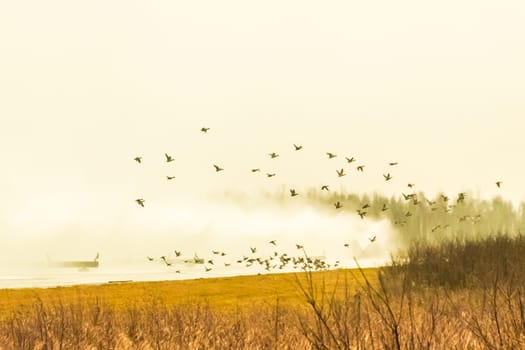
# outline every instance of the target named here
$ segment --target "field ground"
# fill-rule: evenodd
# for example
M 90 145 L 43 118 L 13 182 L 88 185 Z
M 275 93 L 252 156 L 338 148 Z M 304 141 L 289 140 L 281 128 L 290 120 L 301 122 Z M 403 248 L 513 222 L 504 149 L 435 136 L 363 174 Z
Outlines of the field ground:
M 66 287 L 15 289 L 6 289 L 0 290 L 0 315 L 9 316 L 13 311 L 34 306 L 35 299 L 41 301 L 45 305 L 51 305 L 58 301 L 65 303 L 92 303 L 96 301 L 120 309 L 125 309 L 129 306 L 138 306 L 158 302 L 166 306 L 170 306 L 200 303 L 205 303 L 213 308 L 232 308 L 262 304 L 273 305 L 278 298 L 282 306 L 293 306 L 304 303 L 304 299 L 297 287 L 297 278 L 304 283 L 305 273 L 290 273 L 243 276 L 175 281 L 110 283 L 97 285 L 82 285 Z M 323 280 L 327 290 L 333 290 L 336 285 L 344 283 L 346 277 L 349 285 L 354 285 L 357 289 L 358 281 L 363 281 L 356 270 L 340 269 L 336 270 L 315 272 L 311 273 L 316 280 Z M 375 268 L 362 269 L 369 280 L 375 280 L 377 272 Z M 351 277 L 352 273 L 356 278 Z

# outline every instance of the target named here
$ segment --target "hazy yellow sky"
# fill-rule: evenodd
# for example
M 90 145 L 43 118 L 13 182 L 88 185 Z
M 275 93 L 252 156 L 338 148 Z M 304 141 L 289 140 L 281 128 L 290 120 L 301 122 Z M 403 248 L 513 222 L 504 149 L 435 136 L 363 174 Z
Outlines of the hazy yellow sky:
M 135 210 L 134 198 L 143 197 L 149 202 L 166 203 L 172 198 L 233 189 L 256 193 L 261 189 L 277 190 L 282 185 L 301 189 L 326 183 L 353 191 L 381 191 L 400 194 L 411 181 L 425 192 L 471 190 L 485 196 L 500 194 L 509 199 L 525 199 L 523 151 L 525 147 L 525 1 L 279 1 L 5 1 L 0 4 L 0 143 L 2 166 L 0 187 L 3 203 L 0 219 L 14 227 L 32 219 L 59 221 L 66 216 L 88 220 L 126 220 L 127 210 Z M 348 167 L 349 176 L 339 181 L 334 170 L 346 165 L 343 156 L 353 156 L 368 167 L 363 175 Z M 248 171 L 256 166 L 279 174 L 271 181 Z M 389 170 L 395 179 L 386 185 L 381 175 Z M 174 155 L 176 162 L 164 164 L 164 151 Z M 138 154 L 145 158 L 140 167 L 131 159 Z M 211 164 L 219 164 L 227 170 L 215 174 Z M 334 160 L 325 159 L 327 150 L 340 155 Z M 269 151 L 282 154 L 277 160 L 267 159 Z M 292 143 L 305 145 L 302 151 L 294 153 Z M 212 128 L 207 136 L 198 131 L 203 125 Z M 399 161 L 397 168 L 387 168 L 388 161 Z M 168 183 L 164 176 L 175 175 L 178 179 Z M 504 182 L 499 191 L 494 184 L 497 179 Z

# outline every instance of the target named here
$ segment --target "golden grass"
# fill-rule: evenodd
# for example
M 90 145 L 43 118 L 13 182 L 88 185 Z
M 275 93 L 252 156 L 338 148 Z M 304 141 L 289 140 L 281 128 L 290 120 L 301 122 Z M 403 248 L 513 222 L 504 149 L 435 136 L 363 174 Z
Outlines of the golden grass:
M 59 288 L 1 290 L 0 349 L 288 349 L 511 349 L 525 348 L 525 292 L 523 285 L 513 280 L 495 280 L 491 283 L 467 289 L 452 290 L 440 287 L 418 287 L 403 271 L 366 269 L 249 276 L 169 282 L 126 283 Z
M 272 274 L 173 281 L 145 282 L 132 282 L 91 285 L 83 285 L 67 287 L 12 289 L 6 289 L 0 290 L 0 315 L 7 316 L 11 315 L 14 310 L 32 306 L 36 300 L 40 300 L 45 305 L 49 305 L 59 300 L 65 303 L 93 303 L 98 300 L 106 305 L 120 309 L 125 309 L 129 306 L 140 306 L 149 304 L 153 301 L 160 302 L 167 307 L 186 304 L 205 303 L 213 308 L 232 308 L 262 304 L 273 305 L 278 298 L 281 305 L 294 306 L 304 303 L 304 298 L 298 290 L 297 285 L 297 280 L 304 282 L 305 277 L 304 273 L 284 273 L 280 274 Z M 327 289 L 332 291 L 337 283 L 341 283 L 351 271 L 346 269 L 312 272 L 316 280 L 323 280 Z M 377 271 L 375 268 L 364 269 L 367 278 L 375 280 Z M 357 287 L 357 280 L 347 279 Z

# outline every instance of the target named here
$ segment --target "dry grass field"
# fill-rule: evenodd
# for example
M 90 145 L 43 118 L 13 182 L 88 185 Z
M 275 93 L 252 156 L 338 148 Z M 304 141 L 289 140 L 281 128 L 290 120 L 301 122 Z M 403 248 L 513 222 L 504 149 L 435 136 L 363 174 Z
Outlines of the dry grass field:
M 305 274 L 282 273 L 284 274 L 272 274 L 174 281 L 115 283 L 99 285 L 83 285 L 68 287 L 21 289 L 6 289 L 0 290 L 0 314 L 5 318 L 20 310 L 34 307 L 34 301 L 39 300 L 46 306 L 59 302 L 92 304 L 98 301 L 109 307 L 124 310 L 131 306 L 140 307 L 153 303 L 161 303 L 165 306 L 170 307 L 198 303 L 204 303 L 213 308 L 222 310 L 263 304 L 272 305 L 278 298 L 282 305 L 295 306 L 303 303 L 303 297 L 297 289 L 297 280 L 305 282 Z M 316 272 L 312 273 L 315 279 L 323 280 L 327 289 L 332 289 L 348 275 L 349 270 L 339 270 Z M 366 276 L 373 280 L 376 274 L 376 269 L 364 269 Z M 353 284 L 357 289 L 357 283 L 360 279 Z
M 392 267 L 380 269 L 344 270 L 316 272 L 306 271 L 295 274 L 278 274 L 169 282 L 128 283 L 60 288 L 5 290 L 0 291 L 0 343 L 2 349 L 520 349 L 525 347 L 525 289 L 521 273 L 523 266 L 515 254 L 524 248 L 524 239 L 499 236 L 478 241 L 449 244 L 445 250 L 438 247 L 421 247 L 410 250 L 411 259 L 395 263 Z M 492 250 L 490 262 L 484 254 Z M 454 277 L 447 281 L 446 274 Z

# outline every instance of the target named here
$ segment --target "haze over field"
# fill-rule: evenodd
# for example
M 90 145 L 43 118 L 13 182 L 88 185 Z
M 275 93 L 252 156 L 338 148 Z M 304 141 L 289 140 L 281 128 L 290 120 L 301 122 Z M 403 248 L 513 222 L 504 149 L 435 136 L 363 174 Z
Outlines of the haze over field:
M 525 147 L 525 86 L 525 4 L 520 1 L 469 1 L 444 1 L 431 5 L 415 1 L 333 2 L 323 4 L 307 1 L 225 2 L 119 1 L 103 2 L 31 1 L 0 4 L 0 97 L 0 154 L 1 158 L 0 261 L 45 259 L 46 253 L 65 258 L 89 258 L 99 250 L 104 259 L 125 261 L 166 254 L 180 247 L 192 253 L 219 245 L 236 254 L 274 238 L 293 248 L 297 238 L 320 251 L 313 254 L 348 254 L 340 244 L 354 240 L 366 248 L 370 232 L 380 230 L 383 235 L 372 255 L 386 260 L 390 248 L 396 248 L 396 231 L 390 222 L 371 219 L 362 220 L 352 211 L 321 210 L 305 201 L 304 191 L 327 184 L 331 190 L 400 196 L 409 182 L 426 193 L 470 191 L 484 199 L 499 195 L 516 203 L 524 199 L 522 151 Z M 301 194 L 286 201 L 270 201 L 262 193 L 286 191 L 293 187 Z M 335 170 L 344 167 L 348 175 L 338 178 Z M 147 200 L 143 209 L 134 202 L 138 197 Z M 174 162 L 166 163 L 164 152 L 176 157 Z M 394 178 L 386 183 L 382 175 L 389 171 Z M 358 164 L 366 164 L 363 174 L 355 171 Z M 345 156 L 357 158 L 357 163 L 347 164 Z M 216 174 L 213 163 L 226 169 Z M 267 155 L 273 151 L 280 155 L 273 160 Z M 293 143 L 305 146 L 295 152 Z M 141 165 L 132 159 L 142 155 Z M 339 155 L 329 160 L 326 152 Z M 277 173 L 268 179 L 265 172 Z

